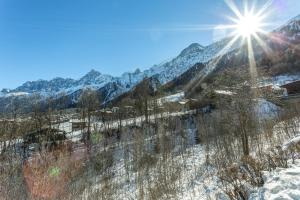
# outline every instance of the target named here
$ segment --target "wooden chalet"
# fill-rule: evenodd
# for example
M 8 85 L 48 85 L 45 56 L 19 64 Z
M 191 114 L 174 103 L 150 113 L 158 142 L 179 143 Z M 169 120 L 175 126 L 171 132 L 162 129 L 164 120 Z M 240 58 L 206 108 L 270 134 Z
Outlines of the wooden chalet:
M 287 90 L 287 94 L 289 95 L 293 95 L 300 94 L 300 80 L 296 81 L 280 86 L 282 87 L 280 88 L 285 88 Z

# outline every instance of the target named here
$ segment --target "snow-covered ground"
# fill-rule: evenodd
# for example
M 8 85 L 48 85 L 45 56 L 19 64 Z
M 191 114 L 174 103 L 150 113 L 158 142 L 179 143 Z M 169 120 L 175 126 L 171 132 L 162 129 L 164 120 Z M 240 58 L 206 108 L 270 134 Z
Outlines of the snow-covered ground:
M 178 187 L 177 190 L 177 194 L 168 195 L 168 199 L 176 200 L 174 199 L 191 200 L 197 199 L 201 200 L 220 199 L 225 199 L 225 196 L 221 192 L 220 188 L 218 186 L 218 180 L 213 169 L 205 165 L 205 153 L 202 145 L 195 145 L 187 150 L 183 156 L 176 156 L 174 159 L 176 163 L 176 166 L 180 166 L 182 173 L 176 183 Z M 124 164 L 124 160 L 122 160 L 114 167 L 114 177 L 112 181 L 118 189 L 112 198 L 117 200 L 130 199 L 138 199 L 139 196 L 137 186 L 134 178 L 136 177 L 137 173 L 132 173 L 128 181 L 127 177 Z M 86 190 L 80 198 L 88 200 L 90 196 L 90 191 L 95 192 L 101 188 L 101 183 L 93 185 L 92 189 Z M 155 177 L 157 172 L 156 169 L 150 169 L 150 175 Z
M 11 146 L 22 143 L 23 141 L 23 139 L 21 138 L 16 138 L 18 139 L 14 139 L 9 141 L 0 142 L 0 153 L 1 153 L 3 148 L 9 146 Z
M 279 107 L 272 103 L 262 98 L 257 98 L 255 104 L 256 102 L 254 109 L 256 113 L 258 118 L 262 120 L 262 119 L 266 119 L 274 117 L 276 117 L 280 109 Z
M 273 171 L 269 172 L 264 172 L 264 175 L 265 183 L 263 187 L 258 189 L 258 193 L 252 194 L 250 200 L 299 200 L 300 198 L 300 159 L 296 160 L 294 164 L 293 164 L 291 160 L 289 160 L 289 167 L 287 168 L 278 168 Z
M 178 187 L 176 190 L 177 194 L 173 197 L 171 196 L 167 199 L 176 199 L 191 200 L 195 199 L 206 200 L 214 199 L 223 200 L 229 200 L 229 198 L 225 195 L 221 189 L 221 185 L 216 174 L 216 170 L 212 165 L 207 166 L 205 162 L 205 146 L 198 144 L 188 148 L 183 155 L 178 155 L 171 159 L 180 167 L 181 171 L 180 177 L 176 183 Z M 300 200 L 300 159 L 296 159 L 294 164 L 290 159 L 289 162 L 289 168 L 278 168 L 270 172 L 264 172 L 264 177 L 265 183 L 263 187 L 257 189 L 251 190 L 251 200 L 277 200 L 281 199 L 296 200 Z M 114 186 L 119 187 L 114 195 L 114 199 L 138 199 L 139 195 L 135 179 L 137 175 L 134 171 L 128 181 L 126 174 L 125 164 L 123 158 L 117 162 L 113 168 L 114 173 L 112 182 L 114 183 Z M 64 129 L 67 133 L 67 138 L 75 142 L 81 139 L 82 135 L 82 131 L 76 131 L 72 132 L 72 127 L 70 122 L 64 122 L 58 128 Z M 296 137 L 287 138 L 286 142 L 282 144 L 282 149 L 286 152 L 293 145 L 300 143 L 300 130 L 293 128 L 293 135 Z M 149 120 L 171 116 L 178 116 L 196 113 L 195 109 L 187 112 L 163 113 L 149 116 Z M 121 125 L 139 124 L 146 119 L 141 116 L 136 118 L 123 120 Z M 280 135 L 281 130 L 286 130 L 282 121 L 274 127 L 275 135 Z M 262 108 L 267 107 L 265 112 L 268 112 L 270 105 L 262 100 L 258 101 Z M 90 188 L 78 199 L 89 199 L 91 188 Z M 92 186 L 92 191 L 96 191 L 102 187 L 96 179 L 96 183 Z M 110 121 L 110 127 L 118 127 L 119 123 L 118 121 Z M 103 128 L 101 123 L 92 124 Z M 300 122 L 295 118 L 293 121 L 297 124 Z M 158 173 L 154 169 L 151 173 Z M 130 145 L 132 141 L 128 141 Z M 298 131 L 299 134 L 294 133 Z M 118 144 L 114 147 L 117 148 Z
M 258 188 L 257 192 L 251 195 L 250 200 L 300 200 L 300 157 L 299 152 L 294 161 L 291 159 L 288 160 L 288 168 L 278 168 L 270 172 L 268 171 L 264 172 L 264 179 L 265 183 L 263 187 Z M 282 145 L 282 150 L 287 151 L 294 145 L 300 145 L 300 133 L 294 137 L 290 139 Z
M 177 174 L 181 178 L 175 183 L 179 185 L 176 190 L 177 194 L 173 196 L 166 196 L 171 199 L 195 200 L 193 199 L 206 200 L 216 199 L 219 200 L 229 200 L 228 196 L 222 191 L 220 182 L 217 175 L 217 171 L 213 166 L 205 164 L 205 146 L 198 144 L 187 149 L 183 155 L 179 155 L 174 158 L 176 166 L 180 166 L 182 174 Z M 252 188 L 249 190 L 250 194 L 250 200 L 300 200 L 300 159 L 296 159 L 294 164 L 292 160 L 288 160 L 288 168 L 278 168 L 272 171 L 263 171 L 265 184 L 260 188 Z M 114 182 L 119 189 L 114 195 L 114 199 L 138 199 L 139 196 L 137 186 L 134 178 L 137 174 L 133 173 L 128 181 L 126 178 L 126 173 L 123 159 L 114 167 L 115 175 L 112 181 Z M 290 138 L 282 145 L 282 150 L 287 151 L 292 145 L 299 144 L 300 140 L 300 134 Z M 95 184 L 92 191 L 95 191 L 101 188 L 101 184 Z M 89 199 L 89 193 L 87 190 L 82 197 L 85 199 Z M 150 174 L 155 174 L 156 172 L 150 170 Z
M 184 92 L 181 92 L 171 95 L 160 98 L 157 101 L 158 105 L 160 105 L 160 106 L 164 104 L 164 103 L 173 102 L 178 102 L 184 98 L 185 97 L 185 93 Z
M 290 148 L 294 145 L 295 145 L 299 144 L 300 146 L 300 132 L 299 130 L 299 134 L 295 136 L 295 137 L 291 139 L 282 146 L 283 151 L 286 151 L 290 149 L 288 148 Z
M 30 94 L 26 92 L 12 92 L 14 93 L 10 93 L 6 94 L 0 93 L 0 97 L 9 97 L 16 96 L 14 97 L 19 96 L 25 96 Z

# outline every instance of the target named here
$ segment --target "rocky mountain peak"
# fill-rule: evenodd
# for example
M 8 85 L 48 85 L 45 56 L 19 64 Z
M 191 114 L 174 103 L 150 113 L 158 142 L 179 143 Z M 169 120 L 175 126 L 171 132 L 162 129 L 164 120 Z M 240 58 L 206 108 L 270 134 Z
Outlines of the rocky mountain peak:
M 165 84 L 180 76 L 197 64 L 202 63 L 207 63 L 218 55 L 219 52 L 227 45 L 231 38 L 225 38 L 221 40 L 205 47 L 197 43 L 194 43 L 190 45 L 181 52 L 179 56 L 162 63 L 154 66 L 148 70 L 142 71 L 138 69 L 130 73 L 128 72 L 119 77 L 115 77 L 101 73 L 93 69 L 85 75 L 79 80 L 59 78 L 56 78 L 49 81 L 44 80 L 30 81 L 15 89 L 11 90 L 4 90 L 0 92 L 0 96 L 5 97 L 6 94 L 29 94 L 39 93 L 46 96 L 63 92 L 70 96 L 75 95 L 71 100 L 75 103 L 77 92 L 86 87 L 91 87 L 100 91 L 104 94 L 105 102 L 113 99 L 124 93 L 129 91 L 140 83 L 146 78 L 151 78 L 155 77 L 159 82 L 161 84 Z M 281 37 L 286 38 L 290 41 L 296 41 L 300 40 L 300 15 L 290 20 L 290 21 L 273 32 L 277 34 Z M 229 53 L 237 49 L 239 49 L 241 44 L 237 42 L 224 53 Z M 202 69 L 203 73 L 207 73 L 211 71 L 208 65 L 207 69 Z
M 134 72 L 134 74 L 140 74 L 141 72 L 141 71 L 138 67 Z
M 82 77 L 77 83 L 79 85 L 91 85 L 102 84 L 107 83 L 107 82 L 112 80 L 113 78 L 112 76 L 103 74 L 93 69 L 92 70 Z
M 186 48 L 180 53 L 180 56 L 182 56 L 190 54 L 197 53 L 203 51 L 205 47 L 197 43 L 193 43 Z
M 6 94 L 4 93 L 9 93 L 10 91 L 10 89 L 5 88 L 0 91 L 0 92 Z
M 293 18 L 285 24 L 278 29 L 274 31 L 276 32 L 280 32 L 284 33 L 288 35 L 292 35 L 299 32 L 300 30 L 300 15 L 297 16 Z
M 93 77 L 97 77 L 101 75 L 101 73 L 100 72 L 93 69 L 91 70 L 87 73 L 87 74 L 82 77 L 83 78 L 88 77 L 92 78 Z

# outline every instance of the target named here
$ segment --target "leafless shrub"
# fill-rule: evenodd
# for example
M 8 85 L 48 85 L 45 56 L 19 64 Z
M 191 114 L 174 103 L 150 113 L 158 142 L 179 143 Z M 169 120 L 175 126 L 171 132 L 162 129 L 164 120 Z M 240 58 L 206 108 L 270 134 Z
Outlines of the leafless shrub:
M 224 192 L 231 198 L 229 199 L 245 199 L 245 200 L 249 198 L 249 190 L 253 187 L 257 187 L 262 186 L 264 182 L 262 176 L 262 164 L 256 160 L 251 157 L 247 156 L 248 157 L 243 157 L 240 164 L 234 164 L 228 167 L 224 168 L 218 172 L 220 180 L 221 180 Z

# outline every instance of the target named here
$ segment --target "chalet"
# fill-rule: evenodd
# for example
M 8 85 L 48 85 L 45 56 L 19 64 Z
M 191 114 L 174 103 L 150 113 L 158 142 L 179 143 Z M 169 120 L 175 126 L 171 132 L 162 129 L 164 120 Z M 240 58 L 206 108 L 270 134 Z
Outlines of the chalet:
M 300 94 L 300 80 L 297 80 L 299 81 L 295 81 L 281 86 L 279 87 L 286 89 L 287 94 L 290 95 Z
M 86 121 L 78 120 L 71 120 L 70 122 L 72 125 L 72 131 L 75 131 L 82 130 L 87 127 L 87 123 Z
M 190 100 L 188 99 L 183 99 L 178 102 L 181 106 L 181 111 L 185 111 L 184 112 L 189 110 Z
M 27 134 L 23 137 L 24 145 L 29 146 L 27 145 L 34 144 L 38 144 L 45 143 L 56 144 L 57 142 L 66 140 L 66 134 L 64 131 L 56 130 L 58 129 L 43 128 L 45 129 L 38 130 Z

